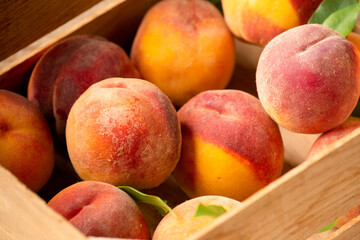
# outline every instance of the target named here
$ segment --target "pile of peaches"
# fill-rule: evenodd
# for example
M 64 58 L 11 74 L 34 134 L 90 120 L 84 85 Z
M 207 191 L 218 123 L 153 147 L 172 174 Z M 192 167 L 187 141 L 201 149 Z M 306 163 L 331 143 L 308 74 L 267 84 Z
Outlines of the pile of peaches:
M 278 1 L 277 8 L 270 11 L 264 7 L 266 1 L 244 1 L 222 0 L 223 14 L 206 0 L 164 0 L 154 5 L 144 17 L 133 42 L 130 56 L 118 45 L 98 36 L 75 36 L 67 38 L 48 49 L 38 61 L 29 80 L 27 97 L 5 90 L 0 90 L 0 163 L 36 193 L 46 184 L 53 172 L 54 164 L 55 142 L 63 143 L 73 167 L 82 181 L 66 188 L 51 199 L 48 205 L 67 219 L 86 235 L 95 236 L 142 239 L 150 239 L 150 234 L 145 219 L 134 200 L 116 186 L 130 186 L 139 190 L 155 188 L 173 176 L 178 186 L 192 199 L 179 205 L 161 221 L 152 237 L 156 239 L 184 239 L 213 220 L 209 215 L 192 221 L 197 205 L 221 205 L 228 211 L 237 207 L 244 200 L 279 177 L 283 169 L 284 148 L 279 125 L 292 131 L 306 134 L 323 133 L 309 152 L 309 158 L 313 158 L 338 139 L 360 126 L 360 120 L 350 117 L 360 97 L 360 52 L 354 44 L 330 28 L 316 24 L 304 24 L 322 1 L 304 1 L 295 5 L 290 0 Z M 257 97 L 236 89 L 226 89 L 234 71 L 236 54 L 234 36 L 241 40 L 264 46 L 256 71 Z

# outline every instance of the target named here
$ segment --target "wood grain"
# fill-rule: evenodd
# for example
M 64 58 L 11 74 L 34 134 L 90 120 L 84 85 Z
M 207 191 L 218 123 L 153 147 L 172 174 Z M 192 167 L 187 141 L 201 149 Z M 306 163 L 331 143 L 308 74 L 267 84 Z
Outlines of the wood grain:
M 79 0 L 75 1 L 71 0 L 64 0 L 60 1 L 56 0 L 38 0 L 34 1 L 20 0 L 15 1 L 0 1 L 0 47 L 0 60 L 4 59 L 9 56 L 30 44 L 41 37 L 88 9 L 102 0 Z
M 141 4 L 137 4 L 137 0 L 103 0 L 95 5 L 59 27 L 43 36 L 17 52 L 16 52 L 0 62 L 0 88 L 22 93 L 25 92 L 23 88 L 28 80 L 32 69 L 43 52 L 57 42 L 69 36 L 77 34 L 94 34 L 102 36 L 118 44 L 128 51 L 137 28 L 142 17 L 148 8 L 159 0 L 142 0 Z M 7 48 L 5 44 L 2 48 Z

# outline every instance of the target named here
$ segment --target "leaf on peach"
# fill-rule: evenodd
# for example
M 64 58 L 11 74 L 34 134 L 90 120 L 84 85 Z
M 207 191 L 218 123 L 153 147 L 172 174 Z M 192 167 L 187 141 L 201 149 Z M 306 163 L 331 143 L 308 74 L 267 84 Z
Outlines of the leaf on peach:
M 214 205 L 208 205 L 206 206 L 201 203 L 200 203 L 198 207 L 194 216 L 195 218 L 203 216 L 208 216 L 216 218 L 217 217 L 225 213 L 226 213 L 226 211 L 222 206 Z

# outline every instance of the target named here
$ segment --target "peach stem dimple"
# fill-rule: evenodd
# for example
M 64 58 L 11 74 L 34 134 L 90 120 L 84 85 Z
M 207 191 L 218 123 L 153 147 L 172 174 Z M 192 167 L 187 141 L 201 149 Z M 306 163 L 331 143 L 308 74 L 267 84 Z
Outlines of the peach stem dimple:
M 310 49 L 320 44 L 323 44 L 324 41 L 328 41 L 330 39 L 334 38 L 334 37 L 334 36 L 325 36 L 324 37 L 317 39 L 314 40 L 303 46 L 302 47 L 300 50 L 299 54 L 303 54 L 303 53 L 308 51 Z M 337 37 L 339 36 L 335 36 L 336 38 Z

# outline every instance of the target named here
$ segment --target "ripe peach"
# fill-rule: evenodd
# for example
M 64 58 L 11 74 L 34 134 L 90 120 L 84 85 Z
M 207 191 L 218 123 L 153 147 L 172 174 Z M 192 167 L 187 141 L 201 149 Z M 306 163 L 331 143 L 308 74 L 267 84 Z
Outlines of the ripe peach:
M 0 164 L 11 172 L 30 189 L 36 192 L 40 190 L 48 181 L 52 173 L 54 166 L 54 149 L 53 142 L 50 130 L 44 117 L 38 108 L 24 97 L 18 94 L 5 90 L 0 90 Z
M 55 122 L 57 132 L 59 136 L 64 137 L 66 120 L 71 107 L 75 101 L 91 84 L 110 77 L 140 77 L 138 73 L 131 63 L 129 58 L 122 48 L 115 44 L 101 37 L 84 35 L 68 38 L 56 44 L 45 53 L 43 55 L 37 63 L 32 73 L 28 87 L 28 98 L 39 106 L 41 110 L 48 119 Z
M 210 225 L 216 218 L 209 216 L 202 216 L 194 218 L 197 209 L 200 203 L 206 206 L 210 205 L 214 205 L 221 206 L 226 210 L 226 213 L 240 206 L 241 203 L 233 199 L 221 196 L 207 196 L 203 196 L 191 199 L 182 203 L 174 208 L 172 212 L 176 215 L 169 213 L 162 219 L 155 230 L 153 237 L 153 240 L 165 240 L 163 239 L 180 240 L 186 239 L 195 233 L 206 226 Z
M 77 228 L 87 236 L 121 238 L 150 239 L 149 230 L 146 221 L 137 205 L 129 195 L 112 185 L 105 183 L 93 181 L 82 181 L 74 184 L 64 189 L 57 194 L 48 202 L 48 206 L 64 217 Z
M 255 44 L 264 46 L 274 37 L 287 30 L 306 23 L 310 18 L 313 13 L 322 1 L 323 0 L 305 0 L 301 1 L 293 0 L 241 0 L 222 0 L 222 4 L 225 20 L 230 29 L 236 37 Z
M 221 195 L 241 201 L 280 176 L 283 164 L 283 157 L 284 151 L 282 139 L 277 125 L 265 112 L 258 99 L 247 93 L 237 90 L 213 90 L 202 92 L 187 102 L 178 112 L 181 126 L 183 140 L 182 141 L 181 158 L 173 174 L 180 187 L 191 197 L 206 195 Z
M 201 0 L 166 0 L 158 3 L 149 10 L 142 21 L 135 38 L 133 44 L 131 51 L 131 59 L 136 67 L 144 78 L 158 86 L 172 101 L 175 105 L 180 106 L 196 94 L 204 90 L 225 88 L 230 80 L 235 66 L 235 47 L 233 37 L 219 11 L 209 2 Z
M 348 118 L 356 105 L 360 94 L 360 82 L 359 51 L 354 45 L 332 29 L 322 25 L 314 24 L 308 24 L 291 29 L 275 37 L 264 49 L 260 57 L 256 74 L 256 84 L 259 98 L 263 106 L 270 116 L 280 125 L 292 131 L 302 133 L 322 133 L 341 124 Z
M 342 138 L 349 134 L 360 127 L 360 118 L 354 117 L 349 117 L 346 121 L 339 126 L 321 134 L 312 145 L 306 158 L 306 160 L 313 158 L 318 155 L 321 154 L 326 151 L 329 151 L 331 146 Z
M 76 171 L 82 179 L 102 181 L 116 185 L 127 185 L 140 189 L 156 187 L 168 178 L 178 162 L 180 155 L 181 138 L 180 125 L 176 111 L 170 100 L 153 84 L 145 80 L 133 79 L 110 78 L 96 83 L 83 93 L 74 104 L 70 112 L 66 128 L 66 138 L 69 155 L 72 163 Z

